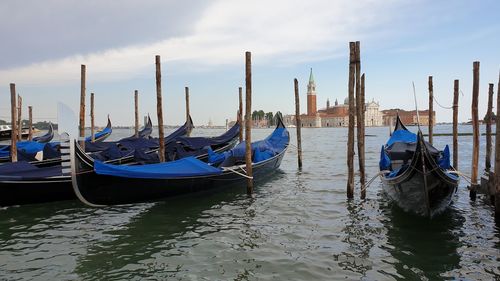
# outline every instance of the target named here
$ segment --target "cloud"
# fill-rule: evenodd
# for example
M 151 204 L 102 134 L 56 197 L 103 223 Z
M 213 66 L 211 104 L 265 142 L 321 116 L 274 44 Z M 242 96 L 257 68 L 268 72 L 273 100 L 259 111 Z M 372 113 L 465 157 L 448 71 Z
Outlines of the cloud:
M 389 8 L 396 9 L 399 4 L 392 1 L 228 1 L 221 0 L 201 9 L 196 13 L 200 18 L 191 22 L 182 21 L 189 26 L 174 24 L 169 26 L 170 20 L 159 18 L 157 10 L 152 13 L 155 22 L 140 23 L 143 17 L 134 17 L 134 9 L 139 9 L 138 15 L 143 15 L 155 5 L 147 5 L 147 9 L 133 6 L 130 2 L 125 2 L 116 12 L 124 11 L 125 16 L 118 16 L 115 25 L 105 32 L 99 32 L 100 26 L 109 22 L 102 14 L 117 7 L 110 6 L 99 12 L 95 12 L 89 4 L 78 16 L 90 13 L 87 21 L 92 22 L 96 13 L 102 21 L 101 25 L 90 24 L 84 37 L 98 45 L 101 49 L 88 52 L 88 48 L 77 49 L 78 36 L 74 36 L 75 43 L 67 38 L 72 38 L 66 34 L 59 49 L 65 49 L 64 44 L 70 41 L 71 54 L 62 51 L 63 57 L 21 66 L 11 67 L 0 70 L 0 83 L 16 82 L 32 85 L 73 82 L 79 79 L 79 64 L 86 64 L 93 79 L 104 80 L 126 79 L 138 75 L 151 68 L 156 54 L 162 55 L 162 61 L 176 63 L 179 67 L 175 70 L 192 69 L 196 66 L 218 66 L 242 64 L 244 51 L 251 50 L 257 63 L 289 64 L 295 61 L 316 60 L 322 58 L 335 56 L 345 50 L 348 41 L 362 37 L 368 41 L 376 30 L 390 22 L 390 15 L 385 13 L 384 17 L 376 17 Z M 144 31 L 153 26 L 161 26 L 152 30 L 166 29 L 170 31 L 158 33 L 158 38 L 164 38 L 154 42 L 151 32 L 140 38 L 134 38 L 134 34 L 140 33 L 137 27 L 128 41 L 112 32 L 126 33 L 128 28 L 135 24 L 141 26 Z M 78 32 L 79 25 L 64 31 L 65 20 L 73 24 L 73 20 L 64 17 L 57 21 L 58 31 L 64 34 Z M 56 39 L 60 36 L 49 32 L 53 25 L 48 25 L 45 29 L 44 40 L 49 41 Z M 168 2 L 169 7 L 161 7 L 166 10 L 172 10 L 179 7 L 174 3 Z M 26 38 L 26 45 L 39 39 L 39 35 L 32 38 Z M 172 17 L 178 20 L 186 10 L 181 10 Z M 94 29 L 98 35 L 94 40 L 88 33 Z M 99 41 L 109 36 L 108 43 L 99 44 Z M 112 45 L 114 39 L 119 47 L 106 48 Z M 132 23 L 119 26 L 129 18 Z M 132 45 L 120 47 L 128 42 Z M 41 15 L 38 19 L 48 19 Z M 98 11 L 103 5 L 94 8 Z

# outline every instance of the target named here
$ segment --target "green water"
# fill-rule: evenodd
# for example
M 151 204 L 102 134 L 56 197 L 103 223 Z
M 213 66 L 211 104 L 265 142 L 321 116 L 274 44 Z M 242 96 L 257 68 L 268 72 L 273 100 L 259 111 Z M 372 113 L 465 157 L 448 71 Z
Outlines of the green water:
M 86 207 L 75 201 L 12 207 L 0 209 L 0 280 L 448 280 L 500 280 L 500 229 L 495 226 L 492 207 L 482 197 L 471 203 L 463 180 L 453 204 L 446 213 L 432 220 L 416 217 L 402 212 L 390 204 L 381 192 L 380 182 L 376 180 L 367 190 L 367 200 L 346 200 L 346 129 L 341 128 L 303 129 L 304 166 L 302 172 L 296 169 L 296 154 L 293 147 L 288 150 L 279 172 L 257 185 L 254 196 L 247 197 L 245 187 L 221 190 L 215 193 L 171 198 L 162 202 L 110 207 L 99 209 Z M 387 137 L 388 128 L 367 128 L 367 172 L 370 177 L 376 174 L 380 147 Z M 471 137 L 461 137 L 460 142 L 460 170 L 470 175 Z M 442 148 L 443 144 L 452 142 L 448 137 L 435 137 L 436 146 Z M 260 129 L 253 132 L 255 139 L 265 137 L 271 130 Z M 194 133 L 217 135 L 222 131 L 197 129 Z M 115 130 L 114 138 L 129 135 L 129 130 Z M 435 132 L 447 132 L 451 127 L 437 126 Z M 293 143 L 295 143 L 295 129 L 291 129 Z M 463 126 L 460 130 L 468 131 L 471 127 Z

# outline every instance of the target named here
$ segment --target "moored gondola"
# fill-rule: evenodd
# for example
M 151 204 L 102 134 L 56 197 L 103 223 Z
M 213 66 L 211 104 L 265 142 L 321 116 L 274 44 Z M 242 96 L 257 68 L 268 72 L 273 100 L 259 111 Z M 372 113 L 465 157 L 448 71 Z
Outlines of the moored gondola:
M 46 134 L 45 134 L 41 136 L 35 137 L 34 136 L 33 141 L 40 143 L 46 143 L 50 142 L 53 138 L 54 136 L 54 132 L 52 124 L 53 123 L 49 123 L 49 129 Z
M 424 140 L 423 135 L 420 130 L 417 134 L 408 131 L 397 115 L 395 130 L 387 143 L 382 148 L 380 162 L 381 177 L 384 191 L 400 208 L 423 216 L 432 217 L 444 211 L 450 204 L 458 186 L 459 179 L 450 163 L 450 154 L 448 146 L 441 152 Z
M 112 127 L 111 122 L 109 116 L 108 117 L 107 123 L 106 127 L 94 134 L 94 142 L 101 142 L 108 138 L 111 135 L 112 131 Z M 90 142 L 92 140 L 92 136 L 88 136 L 90 137 L 86 137 L 85 140 L 86 142 Z
M 84 203 L 91 206 L 98 206 L 159 200 L 166 197 L 194 192 L 205 191 L 237 184 L 245 183 L 247 179 L 244 173 L 244 160 L 245 142 L 241 143 L 233 149 L 221 154 L 211 154 L 210 164 L 203 162 L 193 157 L 189 157 L 174 161 L 164 163 L 128 166 L 106 164 L 88 157 L 76 142 L 72 142 L 72 171 L 73 187 L 78 198 Z M 280 165 L 289 143 L 289 134 L 279 117 L 278 125 L 271 135 L 264 140 L 252 143 L 253 161 L 253 180 L 263 179 L 265 175 L 276 171 Z

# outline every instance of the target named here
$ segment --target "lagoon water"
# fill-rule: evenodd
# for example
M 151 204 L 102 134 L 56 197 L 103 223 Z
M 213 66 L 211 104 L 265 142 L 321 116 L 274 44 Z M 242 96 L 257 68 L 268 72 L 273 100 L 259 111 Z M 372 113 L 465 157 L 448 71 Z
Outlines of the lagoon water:
M 346 128 L 303 129 L 303 170 L 298 171 L 295 148 L 290 147 L 277 174 L 256 184 L 255 195 L 247 197 L 245 187 L 220 190 L 212 194 L 195 195 L 173 198 L 158 202 L 100 208 L 89 208 L 76 201 L 0 208 L 0 280 L 449 280 L 500 280 L 500 228 L 495 225 L 492 206 L 481 195 L 475 203 L 469 200 L 466 181 L 462 180 L 453 204 L 443 215 L 431 220 L 420 218 L 404 213 L 389 203 L 382 193 L 378 178 L 367 190 L 367 201 L 359 200 L 359 185 L 354 200 L 346 201 Z M 368 179 L 376 174 L 380 147 L 388 137 L 388 127 L 367 128 L 366 157 Z M 459 170 L 470 175 L 472 136 L 459 138 L 460 157 Z M 219 135 L 223 130 L 194 129 L 195 135 Z M 451 137 L 434 137 L 438 149 L 451 142 Z M 264 137 L 273 129 L 257 129 L 253 131 L 254 140 Z M 112 136 L 116 139 L 130 135 L 131 130 L 115 129 Z M 452 131 L 450 125 L 435 126 L 435 133 Z M 483 135 L 480 160 L 481 172 L 484 166 L 484 139 Z M 296 143 L 295 128 L 290 128 L 292 143 Z M 460 126 L 460 132 L 471 132 L 471 126 Z

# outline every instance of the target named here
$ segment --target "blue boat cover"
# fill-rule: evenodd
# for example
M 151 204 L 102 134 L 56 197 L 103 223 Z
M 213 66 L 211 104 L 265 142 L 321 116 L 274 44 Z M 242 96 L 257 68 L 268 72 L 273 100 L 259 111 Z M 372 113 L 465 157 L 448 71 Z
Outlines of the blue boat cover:
M 438 160 L 438 162 L 439 166 L 443 169 L 449 169 L 451 168 L 450 159 L 450 150 L 448 145 L 447 144 Z
M 251 147 L 252 151 L 252 162 L 257 163 L 268 159 L 278 154 L 285 149 L 289 142 L 289 135 L 286 128 L 276 128 L 270 136 L 263 140 L 252 143 Z M 213 152 L 209 152 L 209 163 L 216 165 L 222 162 L 220 166 L 230 166 L 239 161 L 241 161 L 245 158 L 246 144 L 245 142 L 241 142 L 234 148 L 226 152 L 218 154 Z
M 222 173 L 222 170 L 211 166 L 193 157 L 188 157 L 176 161 L 153 164 L 129 166 L 107 164 L 97 160 L 94 161 L 94 169 L 97 174 L 102 175 L 106 175 L 130 178 L 157 179 L 166 179 L 184 177 L 216 175 Z
M 105 127 L 104 129 L 94 134 L 94 138 L 96 139 L 100 138 L 105 135 L 113 133 L 112 132 L 112 128 L 110 127 Z M 85 141 L 87 142 L 91 142 L 91 136 L 87 137 L 86 137 Z
M 412 143 L 416 143 L 417 141 L 417 135 L 409 131 L 405 130 L 396 130 L 389 139 L 386 145 L 386 146 L 390 146 L 394 143 L 397 142 Z
M 391 170 L 391 161 L 386 152 L 384 148 L 384 146 L 382 146 L 381 151 L 379 165 L 380 170 Z
M 32 141 L 21 141 L 17 142 L 17 150 L 20 151 L 25 154 L 35 154 L 40 151 L 42 151 L 45 144 Z M 9 157 L 10 155 L 10 145 L 7 145 L 0 148 L 0 157 Z
M 62 174 L 61 166 L 59 165 L 54 166 L 50 167 L 38 167 L 31 164 L 25 161 L 17 161 L 19 162 L 6 163 L 0 166 L 0 180 L 13 179 L 33 179 L 50 177 L 55 176 L 61 176 Z

